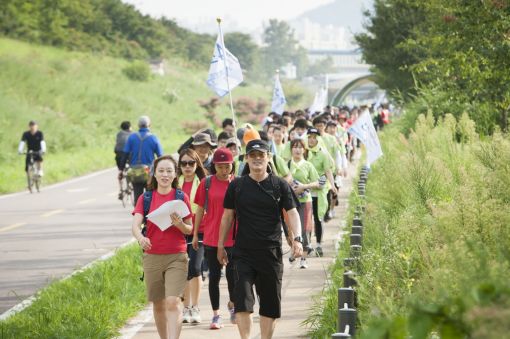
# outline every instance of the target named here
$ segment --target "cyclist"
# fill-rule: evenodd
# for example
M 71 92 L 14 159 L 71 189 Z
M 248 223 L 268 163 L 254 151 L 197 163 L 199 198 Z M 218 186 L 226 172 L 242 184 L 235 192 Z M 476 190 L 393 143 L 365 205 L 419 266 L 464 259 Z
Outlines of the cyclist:
M 132 133 L 127 139 L 124 149 L 124 153 L 121 161 L 120 168 L 124 168 L 127 161 L 130 157 L 130 168 L 128 175 L 133 184 L 134 196 L 134 202 L 138 201 L 138 197 L 142 195 L 147 184 L 149 173 L 149 169 L 152 164 L 154 159 L 154 155 L 161 157 L 163 154 L 163 149 L 157 137 L 150 132 L 149 128 L 151 125 L 150 117 L 146 116 L 140 116 L 138 124 L 140 130 L 136 133 Z M 123 172 L 119 169 L 119 177 L 122 178 Z
M 33 158 L 36 164 L 37 171 L 37 175 L 41 177 L 43 176 L 43 160 L 42 156 L 46 151 L 46 145 L 43 133 L 39 131 L 37 122 L 31 120 L 28 125 L 30 129 L 23 133 L 18 149 L 19 154 L 23 154 L 25 143 L 27 144 L 27 155 L 25 163 L 25 172 L 29 171 L 28 170 L 29 160 L 29 152 L 32 151 L 33 153 Z
M 131 134 L 132 130 L 131 127 L 131 123 L 128 121 L 123 121 L 120 126 L 121 130 L 117 133 L 116 138 L 116 143 L 114 149 L 116 165 L 117 165 L 119 171 L 123 171 L 125 169 L 121 165 L 122 160 L 124 153 L 124 148 L 128 138 Z M 122 191 L 122 177 L 119 176 L 119 186 Z M 122 193 L 119 193 L 119 199 L 122 199 Z

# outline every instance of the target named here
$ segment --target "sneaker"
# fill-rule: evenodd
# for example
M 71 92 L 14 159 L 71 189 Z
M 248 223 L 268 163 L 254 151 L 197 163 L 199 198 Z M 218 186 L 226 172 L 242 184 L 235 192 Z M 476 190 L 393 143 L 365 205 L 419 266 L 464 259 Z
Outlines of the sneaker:
M 307 262 L 305 258 L 301 258 L 300 264 L 300 268 L 303 269 L 309 268 L 308 267 Z
M 210 326 L 210 329 L 220 329 L 224 326 L 221 323 L 221 318 L 218 314 L 217 316 L 213 316 Z
M 190 323 L 191 321 L 191 308 L 189 307 L 185 307 L 183 311 L 183 323 Z
M 291 256 L 288 258 L 289 262 L 289 263 L 293 263 L 296 259 L 292 256 Z
M 307 251 L 307 255 L 310 255 L 313 251 L 314 253 L 314 249 L 310 246 L 309 245 L 306 249 Z M 303 257 L 302 259 L 304 259 Z
M 236 324 L 236 321 L 235 308 L 232 303 L 232 307 L 229 306 L 231 305 L 230 303 L 227 305 L 230 316 L 230 320 L 231 324 Z
M 191 316 L 190 322 L 194 324 L 198 324 L 201 323 L 201 317 L 199 312 L 200 312 L 199 308 L 197 306 L 193 306 L 190 311 L 190 318 Z
M 323 255 L 323 251 L 321 247 L 322 246 L 317 246 L 315 250 L 316 254 L 318 257 L 322 257 Z

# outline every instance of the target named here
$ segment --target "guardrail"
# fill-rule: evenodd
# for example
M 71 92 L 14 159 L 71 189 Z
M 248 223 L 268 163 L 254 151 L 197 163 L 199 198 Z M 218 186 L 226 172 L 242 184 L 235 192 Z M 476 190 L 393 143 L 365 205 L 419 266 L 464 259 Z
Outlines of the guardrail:
M 350 250 L 349 257 L 343 259 L 344 270 L 343 277 L 343 287 L 338 289 L 338 310 L 337 333 L 332 334 L 332 338 L 356 338 L 357 312 L 357 294 L 356 292 L 357 282 L 356 278 L 362 253 L 363 227 L 363 216 L 365 212 L 365 205 L 364 203 L 369 170 L 365 165 L 360 172 L 358 184 L 358 194 L 361 199 L 361 203 L 356 206 L 350 234 Z

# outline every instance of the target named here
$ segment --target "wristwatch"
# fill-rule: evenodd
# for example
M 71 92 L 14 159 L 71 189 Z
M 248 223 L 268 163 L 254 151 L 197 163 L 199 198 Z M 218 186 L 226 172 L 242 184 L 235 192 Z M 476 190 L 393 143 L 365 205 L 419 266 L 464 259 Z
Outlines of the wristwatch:
M 298 236 L 293 239 L 293 240 L 298 242 L 302 244 L 303 243 L 303 239 L 302 236 Z

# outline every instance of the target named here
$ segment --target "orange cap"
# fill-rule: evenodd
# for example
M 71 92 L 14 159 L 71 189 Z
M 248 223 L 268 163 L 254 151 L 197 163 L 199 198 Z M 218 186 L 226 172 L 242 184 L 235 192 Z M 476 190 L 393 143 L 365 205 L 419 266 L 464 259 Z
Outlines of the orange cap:
M 253 129 L 249 129 L 247 128 L 243 136 L 243 141 L 246 146 L 250 141 L 260 139 L 260 135 L 257 130 Z

